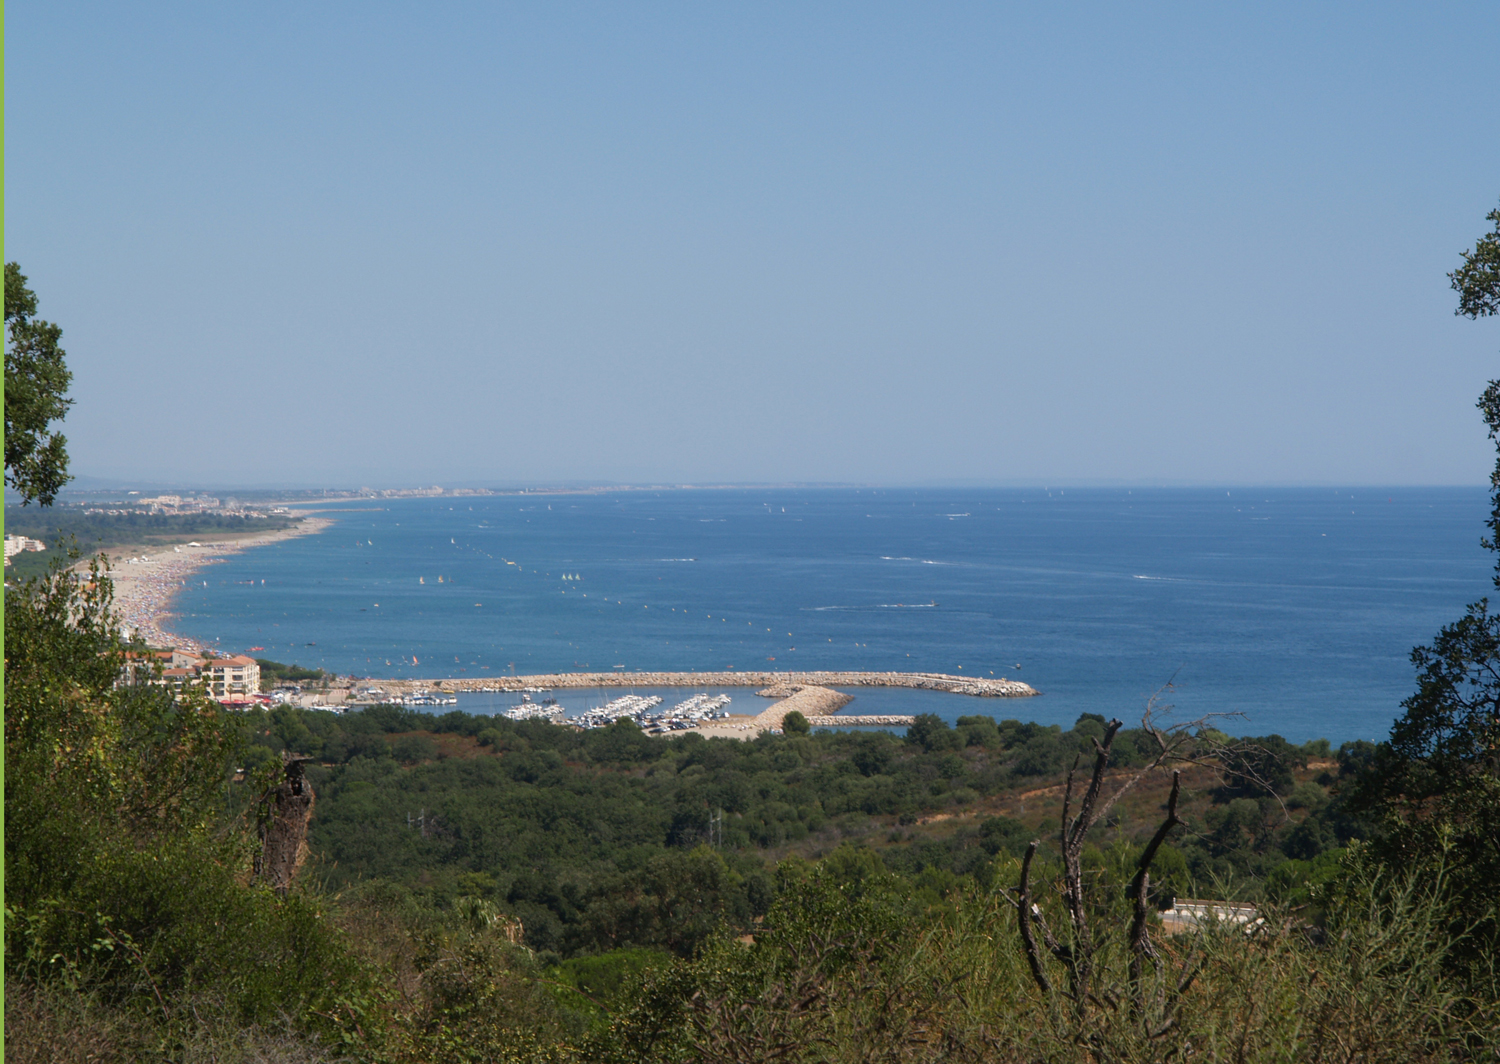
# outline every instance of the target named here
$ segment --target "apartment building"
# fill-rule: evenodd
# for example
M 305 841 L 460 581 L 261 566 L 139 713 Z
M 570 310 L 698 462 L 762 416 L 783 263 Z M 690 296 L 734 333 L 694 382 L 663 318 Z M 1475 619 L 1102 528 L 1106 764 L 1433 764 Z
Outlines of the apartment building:
M 260 668 L 254 659 L 242 654 L 225 658 L 205 658 L 198 671 L 211 696 L 220 699 L 249 699 L 260 691 Z
M 43 541 L 18 535 L 5 535 L 4 540 L 4 566 L 9 566 L 13 556 L 24 551 L 44 551 L 48 548 Z
M 149 652 L 144 655 L 128 654 L 122 682 L 149 682 L 180 689 L 184 687 L 201 685 L 209 696 L 226 703 L 245 702 L 253 699 L 260 691 L 260 667 L 254 659 L 243 655 L 219 657 L 195 653 L 174 648 Z

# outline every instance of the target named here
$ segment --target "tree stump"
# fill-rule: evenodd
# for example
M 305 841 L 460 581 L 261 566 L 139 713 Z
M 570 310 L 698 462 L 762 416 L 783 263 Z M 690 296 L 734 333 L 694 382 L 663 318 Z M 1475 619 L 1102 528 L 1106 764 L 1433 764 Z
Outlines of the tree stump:
M 281 896 L 286 894 L 307 856 L 306 835 L 315 800 L 315 792 L 302 767 L 312 758 L 282 752 L 284 778 L 261 796 L 259 804 L 259 833 L 261 848 L 254 862 L 254 876 L 268 884 Z

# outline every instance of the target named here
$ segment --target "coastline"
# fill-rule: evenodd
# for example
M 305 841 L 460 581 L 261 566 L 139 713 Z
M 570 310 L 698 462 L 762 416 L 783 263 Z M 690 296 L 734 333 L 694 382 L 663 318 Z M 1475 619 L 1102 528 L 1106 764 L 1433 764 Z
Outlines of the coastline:
M 333 518 L 307 516 L 300 518 L 291 528 L 239 538 L 155 548 L 132 554 L 129 548 L 110 558 L 107 574 L 114 584 L 114 611 L 123 629 L 140 636 L 148 645 L 158 647 L 174 646 L 193 651 L 206 649 L 198 641 L 174 634 L 170 629 L 177 595 L 184 585 L 187 576 L 228 556 L 251 548 L 322 532 L 336 522 Z M 87 558 L 77 568 L 87 569 Z

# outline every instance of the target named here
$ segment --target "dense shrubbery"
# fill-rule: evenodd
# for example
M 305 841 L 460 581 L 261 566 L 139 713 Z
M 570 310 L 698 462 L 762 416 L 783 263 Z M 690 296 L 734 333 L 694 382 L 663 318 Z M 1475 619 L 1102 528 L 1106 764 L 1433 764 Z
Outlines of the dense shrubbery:
M 660 864 L 709 839 L 709 818 L 723 811 L 716 910 L 744 927 L 769 904 L 764 860 L 793 851 L 816 853 L 851 837 L 876 840 L 884 866 L 903 875 L 953 882 L 964 875 L 984 877 L 993 853 L 1019 853 L 1045 823 L 965 816 L 958 830 L 936 835 L 917 822 L 965 810 L 1042 777 L 1054 778 L 1104 731 L 1098 720 L 1086 716 L 1071 730 L 968 715 L 953 729 L 936 717 L 921 717 L 905 738 L 884 732 L 766 736 L 749 741 L 646 737 L 628 722 L 590 732 L 455 712 L 435 716 L 389 705 L 341 715 L 283 707 L 244 719 L 253 760 L 269 760 L 282 748 L 313 755 L 325 763 L 310 772 L 321 797 L 312 837 L 331 885 L 378 877 L 412 884 L 441 909 L 467 891 L 522 916 L 532 946 L 567 956 L 606 948 L 640 946 L 686 953 L 702 936 L 639 916 L 621 918 L 619 897 L 661 898 Z M 1310 780 L 1295 789 L 1284 782 L 1327 744 L 1295 748 L 1272 736 L 1248 751 L 1240 743 L 1214 779 L 1222 801 L 1203 800 L 1200 834 L 1171 851 L 1177 890 L 1188 891 L 1235 879 L 1254 894 L 1270 871 L 1289 860 L 1312 861 L 1361 832 L 1340 798 Z M 1143 730 L 1121 731 L 1112 764 L 1127 768 L 1145 763 L 1151 740 Z M 1252 789 L 1238 762 L 1251 757 L 1288 795 Z M 1142 820 L 1125 830 L 1126 837 L 1150 827 Z M 689 908 L 667 905 L 689 923 Z
M 294 663 L 290 665 L 263 658 L 254 659 L 260 668 L 263 687 L 268 687 L 280 683 L 302 683 L 322 680 L 327 674 L 320 668 L 305 668 Z
M 1153 1061 L 1170 1059 L 1407 1061 L 1484 1059 L 1494 1047 L 1493 1014 L 1485 1004 L 1456 994 L 1439 969 L 1450 944 L 1430 888 L 1404 881 L 1396 892 L 1375 890 L 1359 872 L 1351 869 L 1346 892 L 1327 919 L 1327 946 L 1281 929 L 1279 912 L 1257 933 L 1225 929 L 1162 945 L 1170 991 L 1185 967 L 1197 975 L 1174 1001 L 1170 1025 L 1149 1024 L 1128 1004 L 1134 993 L 1123 950 L 1108 947 L 1098 955 L 1098 993 L 1081 1009 L 1039 991 L 1016 948 L 1015 910 L 993 891 L 963 891 L 939 907 L 914 905 L 904 883 L 886 876 L 855 877 L 827 861 L 816 873 L 785 888 L 753 945 L 719 937 L 691 962 L 657 971 L 632 1006 L 585 1047 L 585 1059 L 620 1061 L 884 1060 L 889 1061 Z M 1124 922 L 1107 898 L 1112 882 L 1106 869 L 1095 892 L 1104 940 L 1120 935 Z
M 363 992 L 360 977 L 319 899 L 299 892 L 283 899 L 245 883 L 254 826 L 226 809 L 226 784 L 238 728 L 216 704 L 147 685 L 116 686 L 125 652 L 110 624 L 108 582 L 59 572 L 6 594 L 6 968 L 15 985 L 83 987 L 97 1005 L 156 1014 L 169 1028 L 200 1005 L 241 1025 L 273 1023 L 290 1014 L 310 1029 L 333 1034 Z

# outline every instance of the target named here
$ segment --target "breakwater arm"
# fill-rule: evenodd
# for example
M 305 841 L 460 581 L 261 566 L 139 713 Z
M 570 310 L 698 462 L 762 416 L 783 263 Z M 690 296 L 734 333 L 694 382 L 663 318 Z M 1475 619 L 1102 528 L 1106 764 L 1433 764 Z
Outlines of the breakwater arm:
M 390 693 L 408 693 L 418 690 L 440 690 L 450 692 L 517 692 L 529 689 L 611 688 L 616 687 L 724 687 L 750 686 L 775 690 L 799 687 L 893 687 L 929 690 L 980 697 L 1028 697 L 1040 693 L 1027 684 L 1007 679 L 968 677 L 934 673 L 898 672 L 847 672 L 825 671 L 799 672 L 735 671 L 713 672 L 635 672 L 613 671 L 603 672 L 413 680 L 383 680 L 375 682 Z
M 787 715 L 795 710 L 807 718 L 823 718 L 835 713 L 843 706 L 853 701 L 852 696 L 821 686 L 800 686 L 791 690 L 783 697 L 780 691 L 764 690 L 758 693 L 781 698 L 750 721 L 752 730 L 780 730 Z

